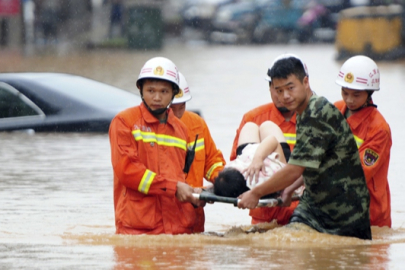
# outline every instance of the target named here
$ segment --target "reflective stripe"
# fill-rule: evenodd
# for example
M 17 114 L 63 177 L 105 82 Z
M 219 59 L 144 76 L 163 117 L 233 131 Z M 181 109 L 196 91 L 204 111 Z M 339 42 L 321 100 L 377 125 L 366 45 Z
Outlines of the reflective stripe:
M 223 166 L 223 163 L 222 162 L 218 162 L 218 163 L 213 164 L 209 170 L 208 171 L 206 175 L 206 179 L 210 179 L 212 173 L 217 167 L 222 166 Z
M 291 145 L 289 144 L 295 145 L 296 143 L 296 134 L 292 133 L 285 133 L 283 134 L 286 140 L 287 144 Z
M 356 142 L 358 148 L 361 148 L 359 147 L 363 144 L 364 140 L 363 140 L 358 137 L 354 135 L 353 135 Z
M 151 142 L 156 143 L 159 145 L 171 146 L 181 148 L 181 149 L 186 150 L 186 141 L 172 136 L 161 134 L 157 134 L 153 132 L 146 132 L 138 130 L 133 130 L 132 133 L 136 141 L 141 141 L 141 140 L 146 143 L 150 143 Z
M 204 139 L 205 138 L 200 138 L 202 139 L 198 139 L 197 142 L 195 150 L 196 152 L 204 149 L 205 148 Z M 194 141 L 187 144 L 188 149 L 192 149 L 194 145 Z
M 153 181 L 155 177 L 156 173 L 153 172 L 147 169 L 146 170 L 138 187 L 138 191 L 145 194 L 148 194 L 148 192 Z

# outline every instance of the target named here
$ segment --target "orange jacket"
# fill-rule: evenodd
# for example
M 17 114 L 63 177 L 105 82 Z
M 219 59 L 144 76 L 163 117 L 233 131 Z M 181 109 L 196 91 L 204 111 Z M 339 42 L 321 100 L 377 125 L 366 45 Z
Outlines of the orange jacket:
M 243 117 L 239 127 L 236 131 L 236 135 L 234 139 L 233 146 L 231 153 L 230 160 L 236 159 L 236 150 L 238 146 L 239 134 L 245 123 L 250 122 L 257 123 L 255 124 L 259 125 L 266 121 L 271 121 L 278 125 L 284 134 L 284 136 L 292 151 L 296 141 L 296 114 L 294 114 L 290 121 L 286 121 L 282 114 L 280 113 L 273 103 L 269 103 L 258 107 L 246 113 Z
M 186 151 L 187 130 L 183 123 L 175 117 L 169 109 L 167 123 L 159 123 L 158 119 L 151 115 L 143 103 L 141 105 L 121 112 L 112 120 L 109 133 L 111 148 L 111 155 L 114 174 L 114 200 L 116 233 L 133 234 L 158 234 L 163 233 L 172 234 L 191 233 L 195 220 L 195 213 L 192 204 L 179 202 L 175 196 L 177 181 L 185 182 L 184 168 Z
M 387 177 L 388 173 L 390 157 L 390 151 L 392 144 L 391 133 L 390 128 L 382 115 L 375 107 L 369 106 L 350 116 L 347 121 L 353 133 L 359 149 L 360 158 L 370 194 L 370 219 L 371 225 L 378 226 L 386 226 L 391 227 L 391 212 L 390 191 Z M 344 114 L 347 108 L 346 103 L 342 100 L 333 104 Z
M 181 120 L 186 126 L 188 130 L 188 147 L 190 148 L 194 145 L 196 134 L 199 134 L 195 151 L 195 157 L 188 174 L 185 181 L 192 187 L 203 187 L 203 178 L 209 181 L 213 182 L 215 178 L 225 165 L 225 161 L 221 151 L 216 146 L 212 138 L 206 122 L 198 115 L 189 111 L 185 111 L 181 119 Z
M 286 140 L 290 147 L 291 151 L 293 150 L 296 140 L 296 114 L 294 114 L 290 121 L 285 121 L 285 119 L 272 102 L 258 107 L 246 113 L 243 117 L 239 127 L 236 132 L 236 135 L 233 143 L 233 147 L 231 153 L 230 160 L 234 160 L 236 157 L 236 149 L 237 149 L 240 131 L 247 122 L 253 122 L 259 125 L 266 121 L 270 120 L 271 121 L 278 125 L 284 134 Z M 291 216 L 298 203 L 299 202 L 292 202 L 291 206 L 287 207 L 260 208 L 252 209 L 249 213 L 252 218 L 252 224 L 264 222 L 269 222 L 276 218 L 278 223 L 283 225 L 288 223 Z
M 188 139 L 188 148 L 193 147 L 195 140 L 196 134 L 198 134 L 197 144 L 195 150 L 195 157 L 188 174 L 185 181 L 192 187 L 202 187 L 204 178 L 209 181 L 213 182 L 217 175 L 223 168 L 225 164 L 225 161 L 221 151 L 216 146 L 212 138 L 207 125 L 203 118 L 193 112 L 185 111 L 181 119 L 182 122 L 187 126 L 189 138 Z M 204 232 L 205 215 L 202 207 L 195 208 L 196 216 L 196 220 L 193 231 L 196 233 Z

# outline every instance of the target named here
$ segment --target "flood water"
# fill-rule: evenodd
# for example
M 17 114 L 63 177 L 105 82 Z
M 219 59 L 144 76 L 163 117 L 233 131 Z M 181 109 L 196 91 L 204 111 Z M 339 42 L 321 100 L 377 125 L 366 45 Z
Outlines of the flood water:
M 405 241 L 404 181 L 402 165 L 402 154 L 405 149 L 403 117 L 405 113 L 403 83 L 405 79 L 405 61 L 392 62 L 378 62 L 381 74 L 381 91 L 374 94 L 374 101 L 391 126 L 393 137 L 389 175 L 392 199 L 393 229 L 372 227 L 373 241 L 368 241 L 317 233 L 303 226 L 273 228 L 265 233 L 244 233 L 250 222 L 248 211 L 218 203 L 206 206 L 206 231 L 213 233 L 204 235 L 186 235 L 130 236 L 114 235 L 113 186 L 108 134 L 63 134 L 22 132 L 0 133 L 0 269 L 259 269 L 403 269 Z M 268 66 L 279 54 L 290 52 L 301 56 L 309 68 L 310 82 L 313 90 L 333 102 L 340 99 L 340 89 L 334 82 L 342 62 L 336 62 L 334 45 L 210 46 L 197 43 L 173 42 L 166 45 L 163 51 L 153 52 L 125 51 L 89 51 L 69 53 L 48 53 L 37 56 L 25 56 L 16 50 L 0 51 L 0 72 L 28 71 L 72 73 L 101 81 L 137 93 L 135 84 L 140 68 L 146 60 L 155 56 L 164 56 L 173 60 L 188 80 L 193 98 L 187 105 L 189 109 L 200 110 L 210 128 L 213 138 L 228 161 L 234 135 L 243 114 L 250 109 L 270 101 L 267 83 L 264 79 Z M 223 237 L 215 236 L 214 232 L 223 233 Z

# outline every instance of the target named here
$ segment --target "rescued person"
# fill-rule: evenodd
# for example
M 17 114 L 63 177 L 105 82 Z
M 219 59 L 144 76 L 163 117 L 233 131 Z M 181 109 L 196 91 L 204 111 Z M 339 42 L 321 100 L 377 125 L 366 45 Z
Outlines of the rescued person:
M 268 69 L 265 78 L 268 83 L 270 95 L 272 102 L 266 103 L 251 110 L 244 114 L 235 136 L 231 153 L 230 160 L 236 159 L 237 155 L 236 151 L 241 130 L 247 122 L 253 122 L 260 126 L 264 121 L 272 121 L 281 129 L 291 151 L 293 150 L 296 140 L 296 116 L 295 112 L 288 109 L 279 101 L 272 83 L 269 73 L 274 63 L 278 60 L 293 56 L 299 60 L 298 56 L 288 53 L 279 55 L 272 63 Z M 287 207 L 258 208 L 250 210 L 249 214 L 252 218 L 250 223 L 255 224 L 266 222 L 270 222 L 274 219 L 276 219 L 278 224 L 284 225 L 288 223 L 293 212 L 299 201 L 294 201 Z M 309 76 L 307 67 L 303 61 L 302 63 L 304 67 L 306 75 Z
M 253 122 L 249 122 L 244 125 L 240 133 L 237 151 L 237 158 L 226 165 L 224 170 L 219 173 L 214 183 L 214 193 L 219 196 L 232 197 L 236 198 L 243 193 L 267 180 L 274 172 L 279 170 L 286 165 L 286 160 L 290 155 L 290 149 L 286 141 L 280 128 L 274 123 L 270 121 L 265 121 L 259 126 Z M 254 178 L 249 181 L 245 180 L 244 173 L 249 171 L 251 164 L 259 167 Z M 265 197 L 277 197 L 281 194 L 278 192 Z
M 277 60 L 270 71 L 270 76 L 279 101 L 288 109 L 297 113 L 297 140 L 287 165 L 275 173 L 270 179 L 239 196 L 240 200 L 237 207 L 252 209 L 256 207 L 260 198 L 264 196 L 284 189 L 282 196 L 284 201 L 292 196 L 293 191 L 290 187 L 297 183 L 296 179 L 302 175 L 302 180 L 305 185 L 305 190 L 291 218 L 289 223 L 302 223 L 320 232 L 330 234 L 368 239 L 372 238 L 370 225 L 369 208 L 370 198 L 355 141 L 349 126 L 340 111 L 326 99 L 315 94 L 311 90 L 304 66 L 300 60 L 294 57 Z M 246 174 L 247 179 L 252 178 L 258 171 L 253 170 Z

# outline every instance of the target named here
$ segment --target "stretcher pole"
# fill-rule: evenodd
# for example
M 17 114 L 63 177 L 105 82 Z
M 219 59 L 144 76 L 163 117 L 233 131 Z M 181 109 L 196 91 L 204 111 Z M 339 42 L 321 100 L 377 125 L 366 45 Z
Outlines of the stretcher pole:
M 201 200 L 208 202 L 219 202 L 232 204 L 237 207 L 239 201 L 241 201 L 237 198 L 229 197 L 218 196 L 212 193 L 204 191 L 203 191 L 199 194 L 193 193 L 193 196 L 198 199 Z M 280 206 L 284 203 L 283 202 L 281 198 L 271 198 L 267 199 L 260 199 L 258 203 L 257 207 L 271 207 Z M 299 196 L 293 196 L 292 199 L 294 201 L 299 200 Z

